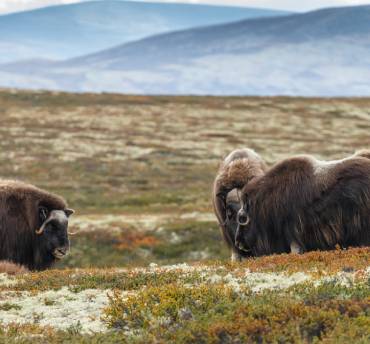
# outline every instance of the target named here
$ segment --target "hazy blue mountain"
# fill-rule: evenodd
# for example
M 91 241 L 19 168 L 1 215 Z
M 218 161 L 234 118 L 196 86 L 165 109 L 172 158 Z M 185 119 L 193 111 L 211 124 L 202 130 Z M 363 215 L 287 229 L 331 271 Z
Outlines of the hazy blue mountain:
M 285 13 L 276 11 L 250 8 L 183 4 L 155 3 L 105 0 L 66 5 L 48 7 L 35 10 L 0 16 L 0 62 L 34 58 L 63 59 L 86 54 L 104 49 L 155 34 L 200 26 L 204 26 L 251 18 L 277 15 Z
M 155 65 L 160 65 L 215 54 L 236 54 L 255 53 L 259 50 L 285 44 L 298 44 L 343 38 L 370 38 L 370 6 L 344 8 L 328 9 L 301 14 L 297 14 L 279 17 L 248 20 L 203 28 L 199 28 L 155 36 L 93 54 L 68 61 L 68 65 L 88 63 L 111 68 L 151 68 Z
M 158 35 L 122 45 L 100 52 L 52 64 L 39 61 L 0 66 L 0 78 L 2 86 L 60 89 L 70 91 L 104 91 L 147 94 L 203 94 L 226 95 L 279 95 L 328 96 L 340 95 L 351 96 L 370 95 L 370 5 L 357 7 L 335 8 L 278 17 L 245 20 L 237 22 Z

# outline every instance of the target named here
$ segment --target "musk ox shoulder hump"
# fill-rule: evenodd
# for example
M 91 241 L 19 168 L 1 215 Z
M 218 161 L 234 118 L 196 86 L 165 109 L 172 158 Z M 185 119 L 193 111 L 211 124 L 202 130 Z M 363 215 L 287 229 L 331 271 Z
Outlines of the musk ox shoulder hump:
M 315 174 L 321 174 L 331 170 L 334 167 L 353 162 L 353 160 L 362 158 L 370 160 L 370 150 L 368 150 L 364 149 L 364 150 L 357 151 L 356 153 L 351 156 L 341 159 L 337 160 L 325 161 L 319 160 L 312 157 L 312 160 L 314 168 Z
M 365 176 L 370 173 L 370 151 L 369 154 L 369 158 L 366 158 L 365 154 L 368 154 L 364 151 L 361 153 L 357 153 L 349 157 L 339 160 L 326 161 L 316 160 L 313 161 L 314 173 L 317 182 L 327 184 L 334 183 L 338 175 L 342 176 L 361 173 L 360 174 Z
M 55 209 L 66 209 L 67 205 L 66 201 L 61 197 L 59 196 L 40 189 L 30 184 L 15 180 L 0 180 L 0 198 L 4 199 L 10 197 L 10 196 L 20 198 L 26 198 L 31 197 L 35 202 L 39 201 L 47 204 Z
M 268 174 L 272 177 L 279 176 L 289 177 L 290 175 L 301 174 L 301 173 L 306 174 L 313 175 L 314 157 L 307 155 L 299 155 L 294 157 L 288 158 L 282 161 L 275 164 L 270 170 Z
M 357 151 L 354 155 L 354 157 L 362 157 L 368 159 L 370 159 L 370 150 L 365 149 Z

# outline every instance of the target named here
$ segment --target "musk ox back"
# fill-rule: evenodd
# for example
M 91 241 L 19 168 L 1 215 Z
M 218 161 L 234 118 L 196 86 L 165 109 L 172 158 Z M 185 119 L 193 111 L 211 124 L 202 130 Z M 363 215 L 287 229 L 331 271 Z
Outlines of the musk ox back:
M 67 208 L 66 202 L 60 197 L 52 194 L 28 184 L 16 181 L 0 180 L 0 260 L 5 260 L 26 266 L 29 270 L 42 270 L 51 267 L 56 260 L 62 258 L 68 251 L 69 247 L 68 232 L 68 217 L 74 212 Z

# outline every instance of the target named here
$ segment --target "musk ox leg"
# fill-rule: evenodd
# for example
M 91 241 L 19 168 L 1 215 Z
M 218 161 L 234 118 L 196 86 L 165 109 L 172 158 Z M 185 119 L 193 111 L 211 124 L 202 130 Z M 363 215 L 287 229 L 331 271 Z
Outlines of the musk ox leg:
M 303 252 L 302 248 L 301 248 L 297 242 L 293 241 L 290 246 L 291 252 L 291 253 L 296 254 L 302 254 Z

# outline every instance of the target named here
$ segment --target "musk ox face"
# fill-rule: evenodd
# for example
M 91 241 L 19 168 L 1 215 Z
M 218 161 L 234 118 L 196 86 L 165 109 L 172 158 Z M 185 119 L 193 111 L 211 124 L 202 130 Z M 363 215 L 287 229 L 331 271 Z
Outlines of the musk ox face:
M 40 246 L 41 250 L 51 257 L 59 260 L 65 257 L 69 250 L 68 225 L 68 218 L 75 212 L 71 209 L 59 210 L 51 210 L 44 206 L 40 206 L 38 209 L 38 215 L 39 229 L 35 231 L 39 238 Z
M 249 257 L 253 256 L 252 250 L 253 248 L 253 239 L 254 237 L 250 215 L 249 216 L 248 202 L 243 202 L 241 207 L 237 214 L 237 228 L 235 236 L 235 246 L 242 252 L 244 257 Z
M 232 202 L 228 202 L 226 205 L 226 214 L 225 225 L 233 231 L 233 232 L 235 236 L 236 232 L 238 226 L 237 217 L 238 212 L 240 208 L 240 205 L 237 203 Z
M 73 210 L 69 209 L 65 200 L 59 196 L 38 188 L 32 185 L 18 181 L 6 180 L 0 180 L 0 261 L 4 260 L 25 266 L 30 270 L 44 270 L 50 268 L 56 260 L 63 258 L 68 252 L 69 248 L 68 229 L 68 217 L 73 214 Z

